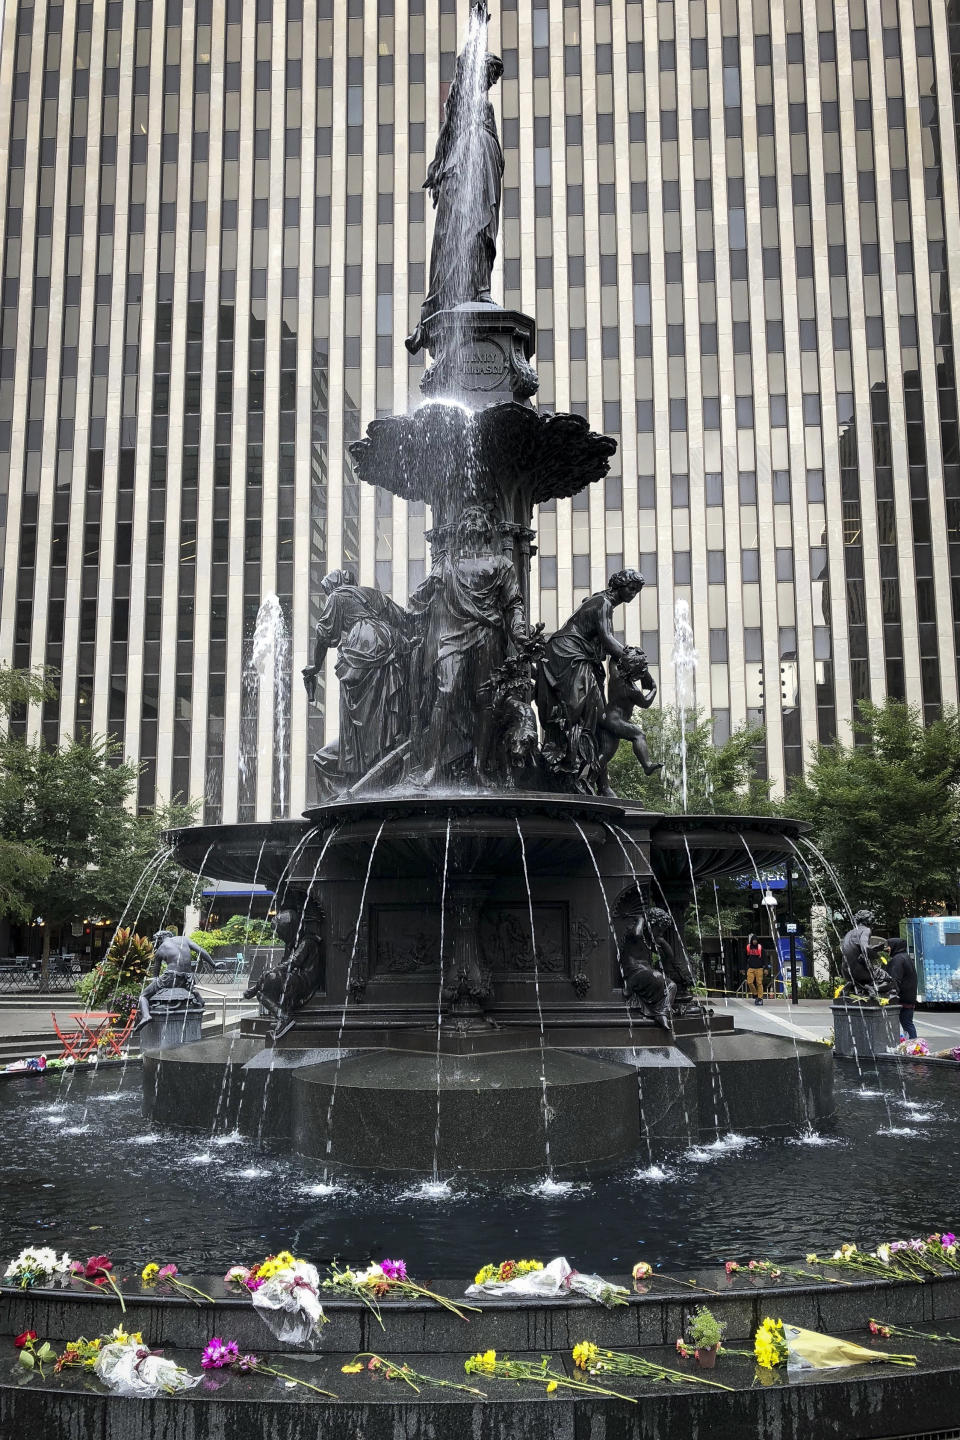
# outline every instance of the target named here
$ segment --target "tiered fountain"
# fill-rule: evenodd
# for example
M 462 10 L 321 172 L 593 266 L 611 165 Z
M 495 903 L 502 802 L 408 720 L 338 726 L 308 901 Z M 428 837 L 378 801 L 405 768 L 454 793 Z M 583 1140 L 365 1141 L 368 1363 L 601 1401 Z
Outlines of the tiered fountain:
M 361 480 L 430 506 L 433 570 L 403 610 L 344 570 L 327 577 L 314 661 L 304 672 L 310 692 L 328 649 L 339 651 L 340 735 L 314 758 L 322 802 L 297 821 L 182 829 L 171 836 L 183 865 L 221 879 L 263 883 L 275 891 L 288 951 L 282 968 L 261 978 L 257 992 L 270 1017 L 245 1023 L 240 1037 L 188 1045 L 145 1057 L 145 1110 L 159 1121 L 244 1131 L 341 1166 L 425 1173 L 577 1171 L 717 1133 L 719 1087 L 724 1121 L 739 1130 L 779 1132 L 818 1120 L 832 1109 L 830 1054 L 822 1048 L 743 1033 L 694 997 L 692 971 L 680 938 L 694 883 L 745 869 L 746 850 L 760 867 L 780 858 L 802 827 L 786 820 L 657 815 L 611 795 L 605 765 L 622 738 L 649 764 L 633 706 L 649 704 L 657 690 L 641 653 L 617 639 L 613 611 L 637 597 L 644 580 L 635 570 L 620 571 L 551 638 L 528 622 L 534 507 L 576 494 L 605 476 L 616 443 L 576 415 L 537 411 L 534 321 L 491 300 L 503 161 L 488 91 L 503 68 L 487 51 L 484 6 L 474 8 L 428 180 L 437 211 L 427 298 L 408 349 L 429 351 L 422 405 L 410 414 L 375 420 L 352 451 Z

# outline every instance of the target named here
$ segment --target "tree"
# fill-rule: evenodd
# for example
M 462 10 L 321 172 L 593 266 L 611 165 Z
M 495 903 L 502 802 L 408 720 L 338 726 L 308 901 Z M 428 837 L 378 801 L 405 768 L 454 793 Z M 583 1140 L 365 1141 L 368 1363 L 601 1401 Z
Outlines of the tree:
M 46 854 L 29 837 L 13 839 L 5 829 L 0 829 L 0 914 L 18 921 L 27 921 L 32 917 L 31 896 L 49 875 L 51 863 Z M 41 703 L 53 695 L 54 689 L 47 672 L 42 670 L 16 670 L 3 663 L 0 667 L 0 717 L 6 717 L 14 708 L 31 703 Z
M 682 793 L 682 738 L 686 738 L 687 813 L 768 814 L 775 810 L 769 794 L 771 784 L 759 774 L 759 759 L 762 754 L 764 734 L 762 727 L 739 728 L 721 746 L 713 743 L 711 720 L 698 710 L 681 725 L 680 713 L 674 707 L 645 711 L 642 719 L 652 758 L 661 762 L 664 768 L 656 775 L 645 777 L 627 742 L 622 742 L 609 767 L 611 786 L 619 797 L 642 801 L 651 812 L 676 813 L 684 809 Z
M 151 859 L 162 854 L 161 832 L 171 824 L 191 822 L 195 807 L 169 806 L 135 816 L 127 806 L 138 771 L 121 759 L 115 742 L 83 739 L 52 747 L 11 738 L 0 741 L 0 834 L 8 844 L 34 847 L 46 865 L 22 876 L 17 908 L 9 907 L 8 913 L 33 916 L 42 922 L 44 971 L 49 953 L 51 930 L 87 916 L 121 918 L 140 877 L 143 900 L 133 899 L 130 918 L 140 928 L 158 925 L 167 914 L 176 914 L 190 898 L 195 882 L 169 859 L 148 869 Z
M 814 840 L 835 872 L 852 909 L 868 906 L 877 913 L 878 927 L 894 934 L 902 918 L 955 909 L 960 868 L 960 719 L 955 711 L 945 711 L 941 718 L 925 727 L 917 710 L 905 704 L 887 699 L 881 706 L 861 702 L 854 725 L 855 743 L 816 746 L 808 773 L 791 787 L 784 809 L 812 823 Z

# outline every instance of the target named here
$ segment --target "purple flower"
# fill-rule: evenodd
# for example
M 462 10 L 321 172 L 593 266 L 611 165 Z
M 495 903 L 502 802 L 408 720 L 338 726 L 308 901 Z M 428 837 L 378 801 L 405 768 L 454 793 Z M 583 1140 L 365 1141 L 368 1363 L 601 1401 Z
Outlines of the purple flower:
M 225 1341 L 217 1337 L 213 1337 L 204 1350 L 201 1360 L 201 1366 L 205 1369 L 217 1369 L 231 1367 L 239 1358 L 239 1347 L 237 1341 Z
M 253 1292 L 259 1289 L 265 1282 L 262 1278 L 255 1277 L 253 1278 L 249 1278 L 243 1282 L 245 1286 L 249 1291 Z
M 383 1259 L 380 1263 L 385 1276 L 392 1281 L 404 1281 L 407 1277 L 406 1263 L 402 1260 Z
M 925 1248 L 924 1242 L 918 1238 L 910 1239 L 909 1246 L 910 1249 L 917 1252 L 923 1252 Z
M 950 1232 L 943 1232 L 940 1237 L 940 1242 L 942 1246 L 947 1247 L 953 1246 L 956 1242 L 956 1235 Z
M 254 1354 L 246 1354 L 238 1358 L 235 1369 L 241 1373 L 250 1373 L 254 1371 L 259 1364 L 259 1357 Z

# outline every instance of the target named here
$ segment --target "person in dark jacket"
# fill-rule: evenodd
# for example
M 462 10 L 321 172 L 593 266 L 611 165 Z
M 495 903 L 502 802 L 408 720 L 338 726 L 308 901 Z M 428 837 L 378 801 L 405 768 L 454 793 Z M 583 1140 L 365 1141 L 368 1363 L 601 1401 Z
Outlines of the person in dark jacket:
M 889 940 L 889 955 L 887 970 L 898 992 L 900 1005 L 899 1017 L 901 1034 L 911 1039 L 917 1039 L 917 1034 L 914 1022 L 914 1013 L 917 996 L 917 974 L 914 961 L 908 950 L 906 940 L 896 937 Z

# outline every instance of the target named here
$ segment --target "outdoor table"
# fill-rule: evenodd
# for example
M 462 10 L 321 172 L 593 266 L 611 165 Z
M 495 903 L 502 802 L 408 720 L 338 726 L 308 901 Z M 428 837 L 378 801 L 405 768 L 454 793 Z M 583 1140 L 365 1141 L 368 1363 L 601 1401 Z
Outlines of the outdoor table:
M 63 1051 L 77 1060 L 83 1060 L 105 1043 L 117 1058 L 121 1058 L 121 1048 L 129 1035 L 133 1020 L 133 1011 L 122 1032 L 117 1033 L 113 1023 L 120 1019 L 119 1012 L 107 1012 L 88 1011 L 70 1014 L 70 1018 L 77 1028 L 71 1032 L 63 1032 L 53 1014 L 54 1028 L 63 1045 Z

